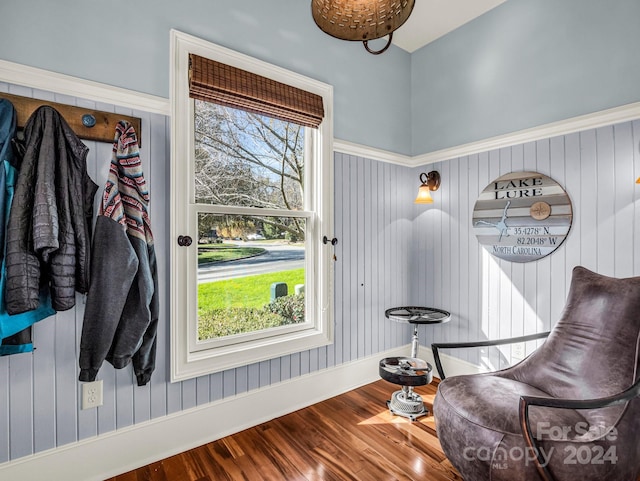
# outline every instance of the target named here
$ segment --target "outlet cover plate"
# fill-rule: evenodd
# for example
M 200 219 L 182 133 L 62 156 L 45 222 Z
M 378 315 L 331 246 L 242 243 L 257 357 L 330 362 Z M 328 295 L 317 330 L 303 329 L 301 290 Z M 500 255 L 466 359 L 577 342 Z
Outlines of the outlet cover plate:
M 511 350 L 511 356 L 513 361 L 520 361 L 524 359 L 525 357 L 525 344 L 523 343 L 517 343 L 512 345 Z
M 82 384 L 82 410 L 94 408 L 103 405 L 103 380 L 97 380 L 97 381 L 85 383 Z

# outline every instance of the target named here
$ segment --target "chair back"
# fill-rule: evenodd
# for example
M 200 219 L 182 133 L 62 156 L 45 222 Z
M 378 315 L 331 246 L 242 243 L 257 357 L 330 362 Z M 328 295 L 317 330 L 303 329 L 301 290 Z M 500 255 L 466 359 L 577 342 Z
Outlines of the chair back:
M 568 297 L 562 316 L 543 345 L 524 361 L 505 372 L 505 376 L 532 385 L 556 398 L 571 399 L 592 399 L 606 397 L 623 391 L 634 383 L 638 376 L 640 336 L 640 277 L 617 279 L 597 274 L 583 267 L 575 267 Z M 584 413 L 586 419 L 600 417 L 599 423 L 616 424 L 616 418 L 622 414 L 623 406 Z

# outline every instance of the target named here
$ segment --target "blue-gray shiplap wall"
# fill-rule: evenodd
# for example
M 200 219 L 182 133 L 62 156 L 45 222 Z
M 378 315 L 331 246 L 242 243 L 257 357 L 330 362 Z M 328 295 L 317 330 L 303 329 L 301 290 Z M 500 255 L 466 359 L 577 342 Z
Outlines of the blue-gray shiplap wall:
M 78 352 L 84 308 L 84 296 L 77 294 L 75 308 L 43 320 L 34 327 L 33 338 L 36 349 L 34 353 L 0 357 L 0 462 L 39 452 L 147 420 L 170 412 L 180 395 L 180 387 L 167 384 L 163 358 L 167 356 L 167 329 L 160 330 L 158 347 L 159 369 L 154 375 L 154 382 L 135 390 L 131 370 L 116 371 L 108 367 L 101 370 L 99 378 L 104 380 L 104 406 L 98 409 L 81 411 L 81 393 L 77 366 Z M 142 158 L 145 175 L 152 188 L 150 214 L 155 232 L 160 278 L 166 279 L 168 272 L 166 237 L 168 217 L 168 206 L 165 200 L 168 187 L 166 171 L 168 151 L 168 121 L 166 117 L 8 84 L 0 83 L 0 91 L 30 97 L 142 117 Z M 107 176 L 111 152 L 111 144 L 86 141 L 89 148 L 87 164 L 89 174 L 102 187 Z M 166 284 L 163 280 L 159 286 L 162 301 L 160 315 L 165 320 L 168 311 Z
M 640 274 L 640 186 L 634 183 L 640 174 L 640 121 L 632 121 L 458 158 L 419 169 L 415 172 L 436 169 L 442 174 L 442 188 L 434 195 L 436 203 L 429 207 L 415 206 L 412 282 L 412 301 L 442 307 L 453 313 L 450 324 L 421 329 L 423 339 L 444 342 L 490 339 L 540 332 L 551 328 L 561 315 L 570 284 L 572 267 L 581 265 L 605 275 L 626 277 Z M 491 181 L 506 173 L 525 170 L 541 172 L 553 178 L 565 188 L 573 204 L 573 223 L 567 239 L 554 253 L 538 261 L 526 263 L 514 263 L 494 258 L 478 242 L 471 227 L 471 218 L 476 198 Z M 508 346 L 497 350 L 448 352 L 463 359 L 495 368 L 504 367 L 518 359 L 514 350 Z M 536 341 L 525 345 L 528 354 L 536 347 Z
M 640 204 L 640 188 L 633 183 L 640 174 L 640 120 L 473 155 L 414 169 L 335 153 L 335 235 L 339 240 L 334 267 L 335 341 L 332 345 L 178 383 L 168 382 L 168 195 L 169 118 L 0 83 L 1 91 L 142 117 L 142 154 L 145 173 L 151 189 L 151 214 L 160 266 L 161 312 L 157 368 L 148 387 L 136 387 L 130 368 L 118 371 L 105 364 L 99 376 L 105 382 L 105 405 L 95 410 L 80 411 L 80 385 L 77 381 L 77 359 L 84 300 L 78 295 L 78 307 L 40 322 L 34 329 L 35 353 L 0 358 L 0 426 L 0 463 L 123 428 L 406 344 L 411 334 L 406 327 L 384 319 L 385 308 L 408 303 L 443 307 L 454 314 L 449 325 L 420 328 L 421 343 L 503 337 L 548 329 L 558 318 L 564 305 L 573 266 L 580 264 L 604 274 L 623 276 L 640 275 Z M 574 205 L 574 222 L 567 240 L 555 253 L 537 262 L 519 264 L 493 259 L 478 243 L 469 225 L 476 197 L 487 184 L 504 173 L 520 170 L 535 170 L 551 176 L 565 187 Z M 419 171 L 439 170 L 444 180 L 432 206 L 413 206 Z M 88 168 L 91 175 L 101 185 L 106 177 L 111 146 L 103 143 L 89 142 Z M 477 354 L 467 352 L 456 354 L 472 362 L 502 367 L 513 360 L 508 349 Z M 529 353 L 536 343 L 525 346 Z
M 411 340 L 407 327 L 386 319 L 384 315 L 385 309 L 407 303 L 410 297 L 409 274 L 411 267 L 410 247 L 412 242 L 412 190 L 405 187 L 414 183 L 411 169 L 386 163 L 376 162 L 360 157 L 335 153 L 335 228 L 338 241 L 336 252 L 335 291 L 336 333 L 335 337 L 336 363 L 348 361 L 405 344 Z
M 84 297 L 78 294 L 75 308 L 43 320 L 34 327 L 35 353 L 0 357 L 0 463 L 86 439 L 319 370 L 405 344 L 409 341 L 407 328 L 384 319 L 384 308 L 406 302 L 412 215 L 411 201 L 404 186 L 408 183 L 411 169 L 335 154 L 336 237 L 340 240 L 335 249 L 335 344 L 330 346 L 294 354 L 178 383 L 169 383 L 168 260 L 169 119 L 163 116 L 0 83 L 0 91 L 58 102 L 142 117 L 142 162 L 151 193 L 151 218 L 159 264 L 159 283 L 161 304 L 156 371 L 147 387 L 136 386 L 131 369 L 115 370 L 106 362 L 97 377 L 104 381 L 104 405 L 96 409 L 81 411 L 81 385 L 78 381 L 77 360 L 84 308 Z M 102 187 L 106 178 L 111 154 L 111 144 L 87 141 L 90 149 L 87 162 L 90 175 Z

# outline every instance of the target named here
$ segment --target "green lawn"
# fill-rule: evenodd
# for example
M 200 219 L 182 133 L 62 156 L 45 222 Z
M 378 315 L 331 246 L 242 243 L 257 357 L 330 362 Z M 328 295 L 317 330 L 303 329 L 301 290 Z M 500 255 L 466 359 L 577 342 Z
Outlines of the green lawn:
M 235 245 L 213 244 L 198 245 L 198 264 L 207 263 L 226 261 L 230 261 L 254 256 L 265 252 L 265 249 L 257 247 L 239 247 Z
M 222 309 L 228 307 L 255 307 L 259 308 L 270 302 L 270 287 L 272 283 L 279 282 L 287 283 L 289 296 L 294 293 L 295 284 L 304 284 L 304 268 L 280 272 L 250 276 L 221 281 L 199 284 L 198 289 L 198 306 L 199 312 L 215 309 Z
M 304 268 L 292 270 L 207 283 L 198 285 L 198 338 L 202 340 L 261 330 L 304 320 L 304 296 L 292 296 L 295 292 L 295 284 L 304 284 Z M 292 319 L 281 310 L 273 311 L 266 306 L 270 304 L 271 283 L 284 282 L 288 285 L 288 297 L 277 299 L 286 303 L 290 306 L 298 306 L 299 317 Z

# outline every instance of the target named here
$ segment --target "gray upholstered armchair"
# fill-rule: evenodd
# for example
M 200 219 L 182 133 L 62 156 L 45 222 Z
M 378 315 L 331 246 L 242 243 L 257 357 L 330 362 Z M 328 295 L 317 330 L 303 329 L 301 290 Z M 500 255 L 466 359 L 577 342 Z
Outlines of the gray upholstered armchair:
M 575 267 L 568 299 L 562 316 L 542 346 L 526 359 L 512 367 L 493 373 L 459 376 L 444 379 L 438 349 L 491 344 L 488 342 L 432 345 L 441 379 L 433 408 L 438 436 L 445 453 L 466 481 L 590 480 L 636 481 L 640 472 L 640 277 L 619 279 L 602 276 L 581 267 Z

